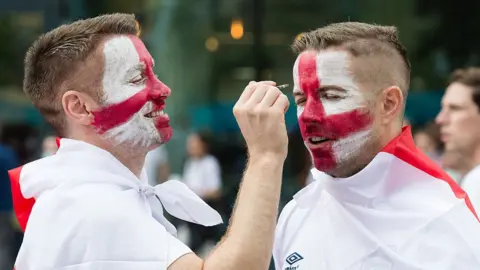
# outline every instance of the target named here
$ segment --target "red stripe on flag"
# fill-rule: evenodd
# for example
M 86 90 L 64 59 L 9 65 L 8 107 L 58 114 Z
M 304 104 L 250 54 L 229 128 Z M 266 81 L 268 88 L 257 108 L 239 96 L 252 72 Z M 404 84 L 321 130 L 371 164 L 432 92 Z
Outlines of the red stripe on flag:
M 476 218 L 480 221 L 474 208 L 467 194 L 448 174 L 416 147 L 411 135 L 411 130 L 409 126 L 402 129 L 402 134 L 385 146 L 382 152 L 386 152 L 391 154 L 404 161 L 414 167 L 436 178 L 446 182 L 450 187 L 457 198 L 464 199 L 467 206 Z
M 10 179 L 11 184 L 12 198 L 14 206 L 14 210 L 19 223 L 23 231 L 25 231 L 29 217 L 35 201 L 34 199 L 27 199 L 23 197 L 20 186 L 20 176 L 23 166 L 16 168 L 9 171 L 8 172 Z

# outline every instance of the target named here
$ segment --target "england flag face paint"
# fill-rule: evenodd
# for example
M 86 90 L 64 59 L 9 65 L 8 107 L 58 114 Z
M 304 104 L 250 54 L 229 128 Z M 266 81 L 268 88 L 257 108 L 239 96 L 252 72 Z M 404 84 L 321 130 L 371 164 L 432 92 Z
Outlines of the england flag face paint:
M 169 123 L 169 117 L 163 112 L 166 98 L 170 95 L 171 91 L 166 85 L 157 78 L 153 71 L 154 61 L 142 41 L 137 36 L 117 36 L 107 41 L 104 45 L 104 73 L 103 77 L 104 107 L 94 113 L 94 120 L 93 125 L 97 131 L 118 144 L 127 143 L 139 147 L 146 147 L 167 142 L 172 137 L 172 129 Z
M 368 141 L 371 135 L 372 119 L 369 111 L 365 109 L 367 105 L 364 95 L 354 81 L 349 71 L 349 54 L 344 51 L 306 51 L 299 55 L 295 63 L 293 72 L 294 78 L 294 94 L 297 104 L 297 114 L 300 128 L 304 142 L 312 156 L 314 165 L 316 169 L 327 172 L 334 169 L 344 162 L 358 156 L 362 148 Z

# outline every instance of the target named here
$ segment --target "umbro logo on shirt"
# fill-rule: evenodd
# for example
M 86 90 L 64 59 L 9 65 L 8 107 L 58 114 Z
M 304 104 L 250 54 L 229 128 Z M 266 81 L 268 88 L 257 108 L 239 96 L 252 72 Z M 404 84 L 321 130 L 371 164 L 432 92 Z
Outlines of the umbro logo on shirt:
M 286 262 L 290 265 L 286 267 L 285 270 L 295 270 L 299 268 L 299 266 L 298 264 L 294 266 L 294 264 L 295 264 L 303 259 L 303 258 L 299 253 L 295 252 L 293 252 L 293 253 L 288 256 L 287 255 Z

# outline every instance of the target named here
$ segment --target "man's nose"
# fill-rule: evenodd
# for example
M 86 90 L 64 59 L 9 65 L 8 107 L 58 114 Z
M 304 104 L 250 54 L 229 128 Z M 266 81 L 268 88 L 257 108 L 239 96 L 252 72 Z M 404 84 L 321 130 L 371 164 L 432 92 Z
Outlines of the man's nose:
M 170 96 L 171 92 L 170 88 L 157 78 L 155 77 L 152 84 L 152 87 L 150 88 L 149 95 L 151 99 L 156 99 L 165 98 L 169 96 Z
M 310 99 L 308 99 L 304 107 L 304 109 L 301 115 L 299 120 L 300 120 L 305 123 L 310 123 L 322 121 L 324 119 L 323 114 L 318 112 L 323 112 L 323 106 L 321 102 L 322 101 L 317 101 Z
M 447 116 L 446 118 L 446 112 L 442 109 L 438 114 L 435 119 L 436 124 L 441 125 L 445 124 Z

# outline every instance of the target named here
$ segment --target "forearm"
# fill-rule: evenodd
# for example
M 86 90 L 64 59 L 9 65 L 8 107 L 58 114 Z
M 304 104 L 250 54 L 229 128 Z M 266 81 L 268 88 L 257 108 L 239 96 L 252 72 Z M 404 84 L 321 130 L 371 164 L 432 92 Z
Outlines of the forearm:
M 246 171 L 244 176 L 228 231 L 224 238 L 221 242 L 205 261 L 204 268 L 208 270 L 225 269 L 231 270 L 238 269 L 268 269 L 271 258 L 275 228 L 278 211 L 283 169 L 284 158 L 280 157 L 266 156 L 259 157 L 251 157 Z

